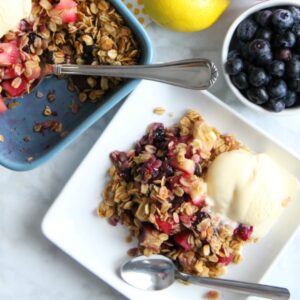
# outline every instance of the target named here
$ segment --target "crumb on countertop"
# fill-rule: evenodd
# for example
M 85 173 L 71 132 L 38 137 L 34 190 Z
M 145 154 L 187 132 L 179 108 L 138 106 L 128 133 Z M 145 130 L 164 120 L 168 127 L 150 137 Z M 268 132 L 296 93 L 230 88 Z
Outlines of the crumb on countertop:
M 158 107 L 154 108 L 153 112 L 158 115 L 163 115 L 166 111 L 166 109 L 162 107 Z
M 220 293 L 217 291 L 215 291 L 211 290 L 213 291 L 208 291 L 205 295 L 205 299 L 212 300 L 216 300 L 220 299 Z
M 5 140 L 3 135 L 0 135 L 0 143 L 4 142 L 4 140 Z

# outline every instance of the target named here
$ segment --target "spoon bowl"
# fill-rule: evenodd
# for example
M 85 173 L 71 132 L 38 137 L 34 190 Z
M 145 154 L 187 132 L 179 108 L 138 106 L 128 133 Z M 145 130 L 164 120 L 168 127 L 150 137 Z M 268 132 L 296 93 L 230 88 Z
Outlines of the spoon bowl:
M 120 274 L 123 280 L 132 286 L 142 290 L 155 291 L 168 288 L 177 279 L 190 283 L 201 285 L 206 287 L 215 288 L 231 292 L 235 292 L 249 296 L 256 296 L 273 299 L 290 299 L 290 292 L 285 288 L 276 287 L 253 283 L 238 281 L 213 278 L 209 278 L 190 275 L 180 272 L 174 264 L 173 261 L 166 257 L 159 255 L 154 255 L 150 257 L 138 256 L 123 264 L 120 269 Z
M 175 280 L 175 267 L 166 257 L 158 256 L 154 255 L 149 258 L 141 256 L 134 258 L 130 261 L 125 263 L 121 268 L 121 278 L 129 284 L 140 289 L 145 290 L 161 290 L 167 288 L 172 285 Z

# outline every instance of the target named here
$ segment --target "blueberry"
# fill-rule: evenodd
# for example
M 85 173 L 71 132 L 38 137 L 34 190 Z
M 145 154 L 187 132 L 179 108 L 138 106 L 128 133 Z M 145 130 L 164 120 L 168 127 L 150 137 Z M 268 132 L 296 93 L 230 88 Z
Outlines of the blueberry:
M 259 28 L 256 33 L 255 36 L 256 39 L 263 39 L 269 41 L 271 41 L 272 35 L 273 33 L 271 29 L 267 28 Z
M 247 90 L 247 96 L 250 101 L 256 104 L 260 105 L 265 103 L 269 100 L 269 96 L 265 88 L 258 88 L 252 87 Z
M 272 61 L 273 57 L 273 56 L 272 52 L 268 52 L 267 54 L 266 52 L 266 55 L 262 57 L 258 57 L 254 59 L 255 63 L 260 66 L 264 66 L 268 64 Z
M 244 90 L 248 88 L 248 84 L 247 75 L 243 72 L 239 73 L 238 75 L 234 76 L 231 77 L 232 83 L 240 90 Z
M 288 81 L 288 85 L 290 89 L 290 90 L 300 93 L 300 78 L 293 78 Z
M 275 60 L 268 65 L 268 70 L 270 74 L 271 75 L 278 78 L 283 77 L 283 76 L 285 73 L 285 63 L 283 61 Z
M 272 23 L 275 29 L 287 29 L 292 27 L 294 23 L 294 20 L 292 14 L 289 10 L 283 9 L 278 9 L 273 12 L 272 21 Z
M 265 70 L 261 68 L 254 68 L 250 73 L 249 77 L 249 81 L 251 85 L 255 87 L 259 87 L 265 85 L 267 81 L 267 76 Z
M 298 58 L 294 57 L 289 61 L 287 62 L 286 67 L 286 75 L 291 78 L 296 78 L 300 76 L 300 60 Z
M 276 35 L 274 41 L 274 46 L 280 48 L 290 48 L 294 47 L 294 46 L 296 42 L 296 38 L 295 34 L 290 31 L 286 31 L 285 33 Z
M 281 60 L 285 62 L 290 61 L 292 58 L 292 51 L 290 49 L 284 48 L 282 49 L 280 49 L 276 52 L 275 57 L 277 60 Z
M 228 59 L 234 59 L 239 57 L 240 55 L 239 51 L 237 50 L 232 50 L 230 51 L 229 51 L 228 55 Z
M 236 58 L 234 59 L 229 59 L 226 64 L 225 66 L 226 72 L 230 75 L 236 75 L 242 71 L 243 67 L 243 62 L 240 58 Z
M 293 7 L 289 7 L 289 11 L 291 12 L 295 23 L 299 23 L 300 21 L 300 9 L 299 7 L 291 6 Z
M 239 47 L 241 54 L 242 58 L 246 59 L 244 60 L 252 61 L 253 59 L 249 52 L 249 43 L 243 42 L 240 41 L 239 43 Z
M 273 99 L 269 101 L 268 108 L 273 111 L 276 112 L 280 112 L 284 110 L 285 108 L 285 102 L 284 104 L 283 100 L 277 99 Z
M 300 37 L 298 37 L 295 45 L 293 50 L 295 51 L 293 52 L 300 54 Z
M 246 61 L 244 63 L 244 71 L 246 74 L 250 74 L 253 69 L 257 67 L 250 62 Z
M 258 24 L 263 27 L 265 27 L 269 25 L 272 19 L 272 14 L 273 14 L 271 10 L 264 10 L 257 12 L 255 15 L 255 19 Z
M 270 44 L 269 42 L 262 39 L 256 39 L 252 41 L 251 41 L 248 48 L 250 55 L 251 55 L 259 62 L 261 62 L 266 61 L 270 59 L 272 55 Z
M 289 90 L 288 89 L 287 94 L 283 99 L 283 103 L 284 102 L 286 107 L 290 107 L 294 105 L 296 103 L 297 99 L 297 93 L 293 91 Z
M 298 37 L 300 36 L 300 23 L 295 23 L 292 28 L 292 32 Z
M 287 86 L 285 81 L 281 79 L 272 79 L 268 86 L 268 90 L 270 97 L 276 99 L 285 97 L 287 93 Z
M 249 19 L 246 19 L 240 23 L 237 29 L 237 38 L 242 41 L 247 41 L 251 40 L 254 36 L 258 28 L 258 26 L 254 20 L 247 18 Z

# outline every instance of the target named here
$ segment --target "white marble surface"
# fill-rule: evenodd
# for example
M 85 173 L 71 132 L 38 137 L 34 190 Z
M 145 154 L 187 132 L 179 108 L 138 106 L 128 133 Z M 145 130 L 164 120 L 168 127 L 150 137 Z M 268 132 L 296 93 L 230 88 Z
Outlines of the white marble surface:
M 45 239 L 41 234 L 40 225 L 42 218 L 76 167 L 99 136 L 115 112 L 116 108 L 100 120 L 62 153 L 52 160 L 38 169 L 25 173 L 18 173 L 0 167 L 0 299 L 39 299 L 43 300 L 62 299 L 78 300 L 83 299 L 124 299 L 120 295 L 87 271 Z M 236 8 L 241 2 L 247 1 L 233 0 L 231 7 L 216 25 L 207 31 L 190 34 L 182 34 L 170 32 L 153 25 L 147 29 L 153 41 L 155 52 L 155 61 L 166 61 L 177 59 L 195 57 L 204 57 L 212 59 L 220 66 L 220 51 L 226 30 L 238 12 Z M 221 77 L 211 91 L 252 122 L 263 128 L 295 151 L 300 152 L 300 116 L 290 117 L 268 117 L 257 114 L 237 102 Z M 288 287 L 292 293 L 292 299 L 300 299 L 300 254 L 300 231 L 276 263 L 271 273 L 267 278 L 266 283 L 276 284 Z

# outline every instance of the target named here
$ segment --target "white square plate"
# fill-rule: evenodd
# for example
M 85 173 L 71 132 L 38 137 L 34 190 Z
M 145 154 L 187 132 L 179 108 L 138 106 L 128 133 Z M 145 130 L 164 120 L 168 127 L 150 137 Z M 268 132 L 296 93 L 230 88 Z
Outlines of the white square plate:
M 101 200 L 101 193 L 107 179 L 106 172 L 110 165 L 109 153 L 114 150 L 128 150 L 145 132 L 148 125 L 153 122 L 162 122 L 168 125 L 172 125 L 190 109 L 196 109 L 206 120 L 210 124 L 225 133 L 234 133 L 236 137 L 255 151 L 268 153 L 282 165 L 300 179 L 300 161 L 296 156 L 258 129 L 249 124 L 214 96 L 206 92 L 192 91 L 157 83 L 143 81 L 129 97 L 66 185 L 44 218 L 42 225 L 42 230 L 46 237 L 84 266 L 130 299 L 154 299 L 174 300 L 179 299 L 200 300 L 204 290 L 197 286 L 184 286 L 178 283 L 166 290 L 157 292 L 144 292 L 129 286 L 121 280 L 118 274 L 118 270 L 121 263 L 128 259 L 127 250 L 133 246 L 125 242 L 126 231 L 122 226 L 112 227 L 107 221 L 96 216 L 96 210 Z M 295 232 L 299 223 L 300 201 L 299 195 L 294 202 L 288 207 L 268 236 L 258 243 L 244 247 L 244 261 L 239 266 L 230 266 L 226 278 L 256 282 L 260 281 L 276 258 Z M 175 114 L 173 118 L 166 113 L 162 116 L 153 114 L 153 108 L 160 106 Z M 231 300 L 236 299 L 230 295 Z

